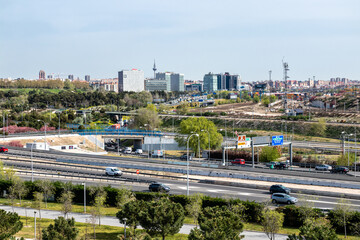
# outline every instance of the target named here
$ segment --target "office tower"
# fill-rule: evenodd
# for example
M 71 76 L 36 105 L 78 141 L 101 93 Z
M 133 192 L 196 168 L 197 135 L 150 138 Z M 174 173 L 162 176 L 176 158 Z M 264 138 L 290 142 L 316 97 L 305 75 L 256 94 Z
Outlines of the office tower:
M 171 73 L 169 72 L 161 73 L 157 72 L 159 73 L 156 73 L 156 80 L 162 80 L 166 82 L 166 91 L 171 91 Z
M 166 83 L 166 91 L 184 91 L 184 74 L 178 73 L 168 72 L 164 72 L 166 73 L 156 73 L 156 79 L 159 80 L 164 80 Z
M 136 92 L 144 91 L 144 72 L 141 70 L 134 69 L 130 70 L 123 70 L 118 72 L 118 79 L 119 83 L 118 84 L 119 92 L 135 91 Z
M 49 75 L 48 74 L 47 79 L 53 79 L 53 75 Z
M 45 71 L 41 70 L 40 69 L 39 76 L 39 80 L 45 80 Z
M 204 85 L 204 91 L 210 92 L 219 90 L 218 89 L 218 75 L 210 72 L 210 73 L 204 75 L 204 81 L 203 87 Z
M 145 90 L 148 91 L 167 91 L 167 84 L 165 80 L 161 79 L 146 79 L 145 82 Z
M 90 80 L 90 75 L 85 75 L 85 81 L 89 82 Z
M 74 76 L 72 75 L 68 75 L 68 79 L 72 81 L 74 80 Z

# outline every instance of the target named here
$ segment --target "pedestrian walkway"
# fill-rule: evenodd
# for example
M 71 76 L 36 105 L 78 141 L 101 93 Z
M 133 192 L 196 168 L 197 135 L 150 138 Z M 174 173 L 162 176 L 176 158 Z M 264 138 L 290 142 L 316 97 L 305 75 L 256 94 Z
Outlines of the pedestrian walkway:
M 262 240 L 269 239 L 264 232 L 245 231 L 241 234 L 245 236 L 244 240 Z M 104 225 L 120 227 L 124 227 L 124 225 L 119 223 L 119 220 L 115 217 L 105 216 L 101 218 L 101 224 Z M 46 210 L 41 210 L 41 217 L 48 219 L 54 219 L 58 217 L 64 215 L 60 211 Z M 89 222 L 90 216 L 89 214 L 77 213 L 69 213 L 69 218 L 73 217 L 76 222 L 86 223 Z M 194 225 L 184 224 L 179 233 L 185 234 L 189 234 Z M 26 216 L 25 208 L 18 207 L 14 207 L 14 212 L 18 213 L 21 216 Z M 26 209 L 28 217 L 34 217 L 34 211 L 39 211 L 35 209 L 28 208 Z M 287 240 L 287 235 L 276 234 L 276 240 Z M 4 206 L 0 206 L 0 210 L 1 209 L 12 212 L 13 211 L 11 206 Z

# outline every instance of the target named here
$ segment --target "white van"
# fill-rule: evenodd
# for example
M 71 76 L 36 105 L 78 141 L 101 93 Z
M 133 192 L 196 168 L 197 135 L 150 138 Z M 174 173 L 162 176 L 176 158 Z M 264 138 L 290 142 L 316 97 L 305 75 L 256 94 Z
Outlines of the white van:
M 142 149 L 136 149 L 135 154 L 142 154 L 143 153 Z
M 132 152 L 132 148 L 131 147 L 127 147 L 124 149 L 124 153 L 127 154 L 131 154 Z
M 105 171 L 105 174 L 108 176 L 120 176 L 122 175 L 122 171 L 115 167 L 107 167 Z

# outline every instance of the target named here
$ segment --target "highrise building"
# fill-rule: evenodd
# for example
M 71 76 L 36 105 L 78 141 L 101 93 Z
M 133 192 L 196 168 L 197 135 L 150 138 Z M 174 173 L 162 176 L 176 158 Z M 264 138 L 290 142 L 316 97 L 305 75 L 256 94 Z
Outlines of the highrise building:
M 85 81 L 90 82 L 90 75 L 85 75 Z
M 184 74 L 178 73 L 168 72 L 164 72 L 166 73 L 156 73 L 156 79 L 158 80 L 162 80 L 166 82 L 166 91 L 184 91 Z
M 204 91 L 210 92 L 217 91 L 218 89 L 218 75 L 210 72 L 209 73 L 204 75 L 204 82 L 203 80 Z
M 144 72 L 141 70 L 133 69 L 131 70 L 123 70 L 118 72 L 118 84 L 119 92 L 132 91 L 138 92 L 143 91 L 144 91 Z
M 47 79 L 53 79 L 53 75 L 49 75 L 48 74 Z
M 40 69 L 39 76 L 39 80 L 45 80 L 46 79 L 45 76 L 45 71 L 41 70 Z
M 72 75 L 68 75 L 68 79 L 72 81 L 74 80 L 74 76 Z

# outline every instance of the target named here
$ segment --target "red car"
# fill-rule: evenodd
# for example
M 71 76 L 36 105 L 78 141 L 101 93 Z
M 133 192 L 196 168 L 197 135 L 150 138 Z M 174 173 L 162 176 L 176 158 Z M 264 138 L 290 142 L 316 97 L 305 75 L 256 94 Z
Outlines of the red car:
M 2 147 L 0 147 L 0 152 L 8 152 L 8 148 Z
M 243 159 L 235 159 L 231 161 L 231 164 L 234 165 L 245 165 L 245 160 Z

